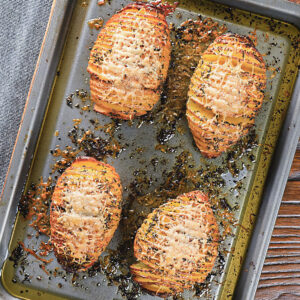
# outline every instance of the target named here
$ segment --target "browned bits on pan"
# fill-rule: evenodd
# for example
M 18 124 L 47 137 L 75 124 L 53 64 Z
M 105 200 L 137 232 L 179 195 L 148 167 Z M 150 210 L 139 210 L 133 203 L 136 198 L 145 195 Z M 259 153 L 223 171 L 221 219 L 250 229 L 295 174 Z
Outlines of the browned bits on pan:
M 56 148 L 52 150 L 50 150 L 50 153 L 55 157 L 61 157 L 61 158 L 56 160 L 52 167 L 52 173 L 54 173 L 56 171 L 60 172 L 58 173 L 63 173 L 64 170 L 68 167 L 69 167 L 76 157 L 80 151 L 79 149 L 75 149 L 69 146 L 66 146 L 64 150 L 61 150 L 58 145 Z
M 77 159 L 73 163 L 61 176 L 58 180 L 53 195 L 50 210 L 51 240 L 54 247 L 55 254 L 60 264 L 68 270 L 73 271 L 77 270 L 80 271 L 88 269 L 95 263 L 110 241 L 116 229 L 119 222 L 121 210 L 122 189 L 119 177 L 114 168 L 95 159 L 88 157 L 82 157 Z
M 253 43 L 256 48 L 257 44 L 257 41 L 258 43 L 257 38 L 256 29 L 251 32 L 250 33 L 248 36 Z
M 261 54 L 257 51 L 252 42 L 249 38 L 229 33 L 218 37 L 208 48 L 201 57 L 199 64 L 192 78 L 189 90 L 186 115 L 197 146 L 204 155 L 208 157 L 216 157 L 233 145 L 243 136 L 247 134 L 249 129 L 254 123 L 254 119 L 262 104 L 264 96 L 263 92 L 266 86 L 266 68 Z
M 96 3 L 100 6 L 101 6 L 105 4 L 105 0 L 101 0 Z
M 74 126 L 79 125 L 80 125 L 80 124 L 82 121 L 82 119 L 78 118 L 80 119 L 73 119 Z
M 51 259 L 47 260 L 38 256 L 35 251 L 29 248 L 25 247 L 24 243 L 23 242 L 19 242 L 19 245 L 21 245 L 24 251 L 25 251 L 32 255 L 39 260 L 47 264 L 53 261 L 53 259 Z
M 41 250 L 40 255 L 42 256 L 46 256 L 51 252 L 53 251 L 53 246 L 49 240 L 47 243 L 43 242 L 41 242 L 39 249 Z
M 171 51 L 169 31 L 168 25 L 165 19 L 164 11 L 159 7 L 145 3 L 137 2 L 128 5 L 117 14 L 113 15 L 99 34 L 97 39 L 91 52 L 87 70 L 91 75 L 90 83 L 91 99 L 95 104 L 94 109 L 104 114 L 123 119 L 130 119 L 142 115 L 151 110 L 159 99 L 162 87 L 167 75 Z
M 33 185 L 29 191 L 24 195 L 20 201 L 18 209 L 24 217 L 28 220 L 32 220 L 29 226 L 35 228 L 38 232 L 46 235 L 50 235 L 50 231 L 48 210 L 50 201 L 52 194 L 52 181 L 50 177 L 45 183 L 41 177 L 40 182 L 37 186 Z
M 91 29 L 94 28 L 98 30 L 103 26 L 103 20 L 100 16 L 99 18 L 92 19 L 88 21 L 88 25 Z
M 49 277 L 49 273 L 46 269 L 45 265 L 43 264 L 41 264 L 40 267 Z
M 114 158 L 118 157 L 118 156 L 124 148 L 119 142 L 113 133 L 115 129 L 115 124 L 110 123 L 103 126 L 96 125 L 97 129 L 103 129 L 110 136 L 108 139 L 104 139 L 96 135 L 89 130 L 86 131 L 83 129 L 78 128 L 78 126 L 74 126 L 72 130 L 68 134 L 72 142 L 78 150 L 76 151 L 84 151 L 85 155 L 93 157 L 100 160 L 105 160 L 108 155 Z
M 162 205 L 150 213 L 142 225 L 137 232 L 134 243 L 134 253 L 139 262 L 132 265 L 131 268 L 134 278 L 141 286 L 151 292 L 164 296 L 175 293 L 182 292 L 184 288 L 189 288 L 195 283 L 200 283 L 204 281 L 213 268 L 218 252 L 218 247 L 219 233 L 218 226 L 206 195 L 199 191 L 195 191 L 178 196 L 177 198 Z

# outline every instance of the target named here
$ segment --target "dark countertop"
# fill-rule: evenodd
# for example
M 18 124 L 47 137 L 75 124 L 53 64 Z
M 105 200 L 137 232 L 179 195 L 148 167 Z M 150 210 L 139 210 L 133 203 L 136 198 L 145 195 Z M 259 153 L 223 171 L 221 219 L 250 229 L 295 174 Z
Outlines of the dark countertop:
M 257 291 L 255 299 L 260 300 L 272 299 L 291 300 L 300 299 L 300 142 L 299 142 L 285 191 L 268 250 Z

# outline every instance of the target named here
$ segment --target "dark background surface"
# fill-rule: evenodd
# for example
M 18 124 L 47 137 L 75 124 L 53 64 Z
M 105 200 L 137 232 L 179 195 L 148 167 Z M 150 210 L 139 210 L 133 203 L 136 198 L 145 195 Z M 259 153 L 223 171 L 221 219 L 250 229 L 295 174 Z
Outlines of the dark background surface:
M 0 82 L 1 86 L 0 91 L 0 129 L 3 134 L 0 139 L 0 192 L 2 189 L 10 158 L 17 134 L 25 103 L 28 92 L 43 38 L 47 24 L 51 7 L 52 0 L 0 0 Z

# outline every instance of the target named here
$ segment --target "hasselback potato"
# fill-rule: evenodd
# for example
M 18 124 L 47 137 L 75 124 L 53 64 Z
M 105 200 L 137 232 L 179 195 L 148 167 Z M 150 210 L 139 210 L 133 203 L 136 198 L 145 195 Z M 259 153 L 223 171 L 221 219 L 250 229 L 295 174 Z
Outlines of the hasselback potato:
M 207 196 L 199 191 L 194 191 L 179 196 L 175 199 L 164 204 L 150 213 L 142 225 L 137 232 L 134 243 L 134 254 L 138 261 L 131 266 L 133 277 L 141 286 L 151 292 L 164 296 L 181 292 L 186 288 L 190 288 L 195 283 L 200 283 L 204 281 L 213 268 L 218 252 L 218 247 L 219 233 L 217 224 Z
M 91 74 L 90 83 L 91 98 L 95 104 L 94 109 L 106 115 L 122 119 L 130 119 L 144 114 L 148 111 L 152 109 L 160 97 L 162 86 L 166 78 L 169 65 L 171 48 L 170 43 L 170 35 L 168 26 L 165 17 L 168 11 L 161 6 L 148 3 L 136 2 L 126 6 L 119 12 L 112 16 L 100 33 L 91 51 L 87 70 Z
M 54 247 L 54 251 L 59 263 L 66 269 L 70 271 L 84 271 L 95 263 L 110 241 L 118 225 L 120 217 L 121 210 L 122 188 L 119 176 L 113 167 L 90 157 L 81 157 L 76 159 L 70 167 L 65 170 L 58 180 L 53 194 L 50 209 L 51 241 Z
M 263 92 L 266 86 L 266 67 L 262 56 L 255 47 L 252 41 L 247 37 L 231 33 L 227 33 L 218 37 L 207 49 L 203 54 L 197 67 L 192 77 L 189 89 L 186 116 L 197 146 L 204 155 L 208 157 L 217 157 L 224 151 L 237 142 L 240 138 L 248 133 L 249 129 L 254 123 L 254 119 L 262 104 L 264 96 Z

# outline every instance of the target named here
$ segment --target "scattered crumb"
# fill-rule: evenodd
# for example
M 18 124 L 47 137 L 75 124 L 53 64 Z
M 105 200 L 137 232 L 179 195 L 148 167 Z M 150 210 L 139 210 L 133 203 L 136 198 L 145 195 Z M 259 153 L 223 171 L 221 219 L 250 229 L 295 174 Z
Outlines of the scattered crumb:
M 94 29 L 98 30 L 103 26 L 103 22 L 104 22 L 102 18 L 100 17 L 98 18 L 92 19 L 88 21 L 88 25 L 91 29 L 96 28 Z

